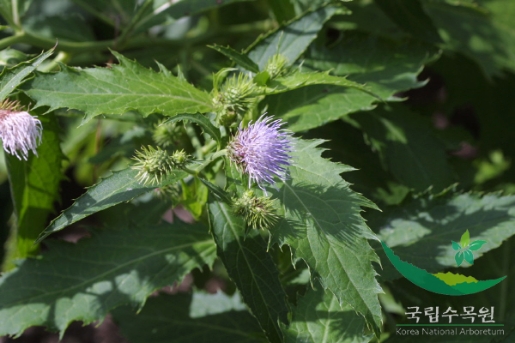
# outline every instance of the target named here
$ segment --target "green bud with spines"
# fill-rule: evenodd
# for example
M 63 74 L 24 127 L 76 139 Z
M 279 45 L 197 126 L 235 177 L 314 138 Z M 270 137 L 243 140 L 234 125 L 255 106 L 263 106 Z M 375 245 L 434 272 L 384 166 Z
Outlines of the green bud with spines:
M 220 90 L 215 92 L 213 99 L 213 104 L 217 113 L 216 121 L 222 125 L 229 126 L 242 118 L 243 115 L 248 112 L 248 111 L 256 101 L 257 87 L 251 77 L 242 73 L 241 73 L 236 76 L 229 77 L 223 85 Z
M 165 148 L 169 148 L 173 146 L 177 146 L 181 144 L 181 142 L 186 136 L 184 129 L 179 125 L 175 122 L 166 122 L 164 119 L 154 126 L 154 130 L 152 136 L 153 141 L 159 146 Z
M 136 178 L 140 183 L 148 185 L 160 184 L 166 176 L 175 170 L 183 168 L 189 160 L 188 155 L 183 150 L 175 151 L 171 156 L 167 151 L 149 146 L 146 146 L 141 151 L 137 151 L 134 159 L 136 162 L 131 168 L 138 171 Z
M 275 54 L 268 60 L 265 66 L 265 71 L 267 71 L 271 79 L 284 74 L 287 72 L 286 66 L 288 62 L 287 58 L 281 54 Z
M 278 222 L 279 216 L 275 213 L 274 204 L 274 200 L 269 197 L 262 196 L 260 197 L 255 195 L 253 190 L 248 190 L 243 193 L 241 197 L 235 198 L 233 200 L 233 208 L 235 213 L 243 217 L 246 221 L 247 225 L 255 229 L 269 229 Z

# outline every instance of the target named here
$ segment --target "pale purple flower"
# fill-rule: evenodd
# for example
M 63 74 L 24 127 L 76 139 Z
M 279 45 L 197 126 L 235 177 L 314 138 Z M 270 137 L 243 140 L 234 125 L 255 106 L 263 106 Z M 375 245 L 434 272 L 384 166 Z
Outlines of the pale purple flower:
M 36 118 L 32 116 L 27 112 L 23 111 L 15 111 L 8 109 L 0 109 L 0 137 L 2 141 L 4 150 L 8 153 L 15 156 L 19 159 L 27 160 L 28 158 L 29 150 L 31 150 L 37 155 L 36 147 L 41 143 L 42 131 L 42 126 L 40 121 Z
M 282 121 L 267 117 L 263 115 L 255 123 L 250 123 L 248 127 L 244 129 L 240 126 L 236 135 L 229 145 L 228 149 L 230 159 L 244 171 L 249 177 L 249 188 L 252 182 L 256 182 L 261 189 L 264 183 L 273 184 L 276 177 L 283 181 L 286 179 L 287 168 L 290 164 L 292 148 L 291 132 L 281 129 Z

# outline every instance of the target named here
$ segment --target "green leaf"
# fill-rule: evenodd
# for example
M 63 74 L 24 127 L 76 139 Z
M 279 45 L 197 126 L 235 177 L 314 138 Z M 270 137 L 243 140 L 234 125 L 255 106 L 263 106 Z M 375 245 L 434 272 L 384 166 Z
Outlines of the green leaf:
M 100 114 L 121 114 L 135 109 L 145 117 L 153 113 L 161 113 L 168 116 L 172 116 L 181 113 L 209 112 L 212 107 L 210 96 L 206 93 L 197 89 L 187 82 L 173 76 L 169 73 L 157 73 L 125 58 L 121 55 L 113 51 L 120 63 L 109 68 L 94 68 L 82 69 L 63 66 L 61 72 L 50 74 L 38 74 L 24 89 L 27 94 L 37 102 L 36 107 L 47 106 L 51 109 L 66 108 L 84 111 L 86 115 L 84 122 Z
M 389 18 L 408 33 L 418 38 L 437 44 L 442 42 L 442 41 L 432 21 L 425 12 L 418 0 L 375 0 L 375 3 L 387 14 Z
M 214 126 L 211 122 L 206 116 L 199 114 L 178 114 L 167 120 L 164 124 L 182 120 L 191 121 L 197 123 L 200 127 L 220 144 L 222 140 L 220 133 L 220 129 Z
M 117 308 L 113 313 L 113 317 L 119 324 L 121 333 L 132 343 L 166 343 L 172 341 L 178 343 L 194 342 L 203 343 L 232 342 L 253 343 L 266 341 L 255 319 L 247 311 L 229 311 L 217 314 L 209 315 L 198 318 L 192 318 L 189 309 L 193 304 L 191 295 L 185 294 L 170 295 L 162 294 L 157 297 L 149 298 L 142 311 L 136 314 L 128 307 Z
M 170 24 L 183 17 L 191 16 L 213 9 L 219 8 L 233 3 L 242 2 L 247 2 L 253 0 L 225 0 L 221 1 L 203 0 L 185 0 L 176 2 L 167 0 L 154 0 L 153 5 L 142 17 L 142 18 L 136 25 L 135 33 L 140 33 L 156 25 L 163 25 Z
M 487 242 L 483 240 L 476 240 L 469 244 L 469 249 L 473 251 L 478 250 Z
M 136 178 L 137 171 L 129 168 L 114 173 L 90 188 L 80 197 L 75 201 L 73 205 L 64 211 L 55 219 L 50 224 L 39 237 L 39 242 L 52 233 L 59 231 L 72 224 L 90 215 L 121 203 L 129 201 L 156 188 L 176 183 L 188 175 L 186 172 L 178 170 L 164 180 L 162 184 L 155 186 L 146 186 L 139 183 Z
M 324 292 L 323 288 L 318 285 L 316 291 L 310 288 L 306 293 L 298 302 L 297 306 L 294 310 L 293 315 L 292 322 L 288 328 L 284 328 L 285 343 L 303 342 L 308 343 L 364 343 L 369 342 L 373 336 L 369 334 L 365 334 L 366 324 L 364 318 L 358 315 L 350 305 L 346 303 L 340 304 L 337 297 L 329 291 Z
M 438 50 L 428 45 L 415 42 L 407 42 L 401 43 L 374 35 L 355 31 L 346 31 L 336 47 L 328 48 L 314 44 L 308 51 L 306 58 L 302 66 L 303 69 L 324 71 L 330 70 L 333 75 L 346 76 L 348 80 L 363 84 L 374 94 L 387 101 L 400 101 L 394 95 L 401 91 L 422 86 L 424 83 L 417 80 L 417 76 L 425 64 L 435 59 L 438 55 Z M 269 112 L 281 117 L 288 122 L 290 131 L 301 131 L 314 128 L 343 117 L 354 112 L 373 109 L 378 99 L 373 96 L 354 89 L 348 89 L 332 86 L 312 86 L 282 94 L 269 96 L 265 100 Z
M 59 200 L 59 183 L 64 178 L 61 170 L 64 157 L 60 149 L 59 128 L 57 120 L 52 113 L 38 118 L 43 124 L 42 143 L 37 149 L 38 157 L 30 153 L 28 161 L 23 161 L 12 155 L 5 154 L 11 188 L 11 193 L 16 219 L 15 229 L 11 234 L 7 255 L 4 264 L 4 269 L 11 269 L 13 265 L 13 260 L 26 257 L 37 252 L 39 246 L 33 243 L 48 223 L 48 217 L 54 210 L 54 203 Z
M 352 88 L 362 91 L 370 95 L 375 96 L 374 94 L 363 85 L 357 83 L 346 79 L 346 78 L 330 75 L 325 72 L 320 72 L 302 73 L 298 72 L 284 77 L 279 77 L 267 82 L 267 87 L 264 93 L 268 95 L 275 94 L 279 94 L 288 91 L 307 86 L 324 84 Z
M 229 47 L 225 47 L 217 45 L 209 46 L 209 47 L 221 53 L 232 60 L 233 62 L 247 70 L 255 73 L 259 73 L 259 68 L 257 64 L 244 54 L 237 51 Z
M 277 22 L 281 23 L 287 20 L 289 20 L 295 17 L 295 9 L 296 1 L 290 0 L 268 0 L 267 3 L 271 9 Z
M 256 230 L 245 236 L 246 226 L 242 218 L 235 215 L 226 203 L 216 202 L 210 202 L 209 207 L 210 217 L 213 233 L 218 249 L 218 254 L 222 260 L 231 278 L 236 284 L 241 293 L 243 298 L 260 324 L 261 327 L 271 342 L 282 342 L 282 334 L 278 322 L 287 323 L 288 306 L 286 302 L 286 295 L 280 283 L 277 267 L 268 253 L 266 243 Z
M 444 144 L 436 137 L 431 123 L 420 116 L 399 105 L 393 106 L 387 109 L 381 107 L 371 112 L 352 115 L 351 117 L 364 132 L 367 140 L 373 150 L 378 152 L 384 164 L 396 178 L 399 182 L 417 191 L 423 191 L 431 187 L 437 192 L 449 187 L 454 181 L 454 175 L 448 162 Z
M 454 241 L 452 241 L 452 248 L 455 250 L 460 250 L 461 248 L 460 244 Z
M 444 193 L 436 196 L 430 195 L 424 195 L 379 214 L 375 213 L 367 218 L 370 226 L 379 232 L 379 236 L 402 260 L 410 263 L 431 273 L 439 272 L 449 267 L 455 267 L 455 251 L 452 245 L 452 241 L 461 236 L 465 230 L 469 230 L 471 238 L 486 241 L 481 250 L 474 253 L 475 260 L 487 252 L 500 246 L 502 242 L 515 234 L 515 196 L 502 196 L 498 194 L 488 194 L 484 195 L 471 193 L 457 194 L 449 190 Z M 383 269 L 379 272 L 382 278 L 388 280 L 401 277 L 388 263 L 382 263 Z M 379 247 L 376 247 L 382 261 L 386 258 Z
M 263 103 L 263 106 L 267 106 L 268 112 L 280 117 L 287 122 L 289 130 L 296 132 L 308 130 L 338 119 L 349 113 L 364 110 L 369 110 L 375 108 L 372 104 L 375 100 L 372 96 L 352 88 L 345 88 L 337 86 L 323 85 L 306 87 L 277 95 L 268 96 Z
M 513 18 L 515 14 L 515 2 L 499 0 L 491 1 L 480 1 L 481 7 L 473 6 L 464 2 L 425 1 L 423 6 L 437 27 L 447 49 L 462 53 L 476 61 L 482 68 L 484 73 L 490 77 L 502 74 L 503 69 L 515 70 L 515 33 L 512 29 Z
M 466 248 L 469 244 L 470 240 L 470 234 L 468 230 L 468 228 L 463 234 L 461 237 L 460 242 L 460 244 L 462 248 Z
M 259 37 L 247 50 L 247 56 L 259 66 L 259 70 L 263 70 L 266 64 L 271 57 L 276 54 L 282 54 L 288 61 L 287 65 L 291 65 L 303 54 L 306 49 L 317 36 L 318 33 L 322 28 L 325 22 L 331 18 L 337 12 L 338 8 L 333 6 L 326 6 L 316 10 L 307 12 L 300 17 L 288 23 L 281 26 L 277 29 L 262 37 Z
M 165 223 L 155 224 L 156 217 L 138 219 L 138 209 L 128 205 L 128 211 L 116 211 L 121 220 L 130 224 L 115 226 L 94 234 L 92 238 L 82 240 L 76 245 L 63 242 L 48 242 L 49 250 L 41 258 L 25 260 L 17 269 L 0 277 L 0 291 L 3 295 L 0 300 L 0 335 L 20 335 L 25 328 L 36 325 L 43 325 L 51 329 L 58 329 L 62 334 L 71 321 L 79 320 L 87 324 L 103 318 L 112 309 L 122 304 L 130 303 L 135 306 L 142 306 L 148 296 L 157 289 L 181 280 L 187 272 L 206 264 L 211 265 L 216 257 L 215 245 L 205 226 L 198 224 L 189 225 L 176 221 L 173 225 Z
M 35 58 L 25 62 L 23 62 L 11 68 L 6 69 L 5 67 L 0 75 L 0 101 L 2 101 L 8 97 L 31 73 L 35 71 L 38 66 L 45 60 L 53 54 L 54 49 L 51 49 Z
M 417 81 L 417 76 L 422 70 L 425 65 L 440 57 L 440 51 L 433 46 L 412 40 L 405 40 L 401 42 L 374 34 L 366 33 L 356 30 L 346 30 L 338 44 L 329 48 L 320 44 L 312 45 L 301 68 L 324 71 L 331 70 L 332 75 L 345 76 L 354 81 L 366 85 L 373 93 L 379 95 L 382 99 L 390 101 L 399 101 L 395 94 L 402 91 L 423 86 L 426 82 Z
M 351 167 L 334 163 L 321 158 L 322 149 L 317 148 L 321 140 L 308 141 L 296 140 L 292 166 L 289 168 L 290 180 L 283 184 L 277 184 L 279 191 L 270 189 L 280 201 L 279 213 L 284 214 L 284 218 L 270 231 L 274 240 L 281 246 L 285 244 L 290 245 L 294 259 L 302 259 L 306 262 L 315 278 L 319 279 L 324 288 L 333 293 L 341 303 L 347 303 L 366 319 L 377 335 L 382 325 L 382 317 L 377 294 L 382 291 L 375 278 L 375 273 L 371 263 L 379 260 L 366 239 L 375 238 L 360 214 L 362 206 L 376 208 L 374 204 L 359 194 L 352 191 L 348 183 L 340 177 L 341 173 L 353 170 Z

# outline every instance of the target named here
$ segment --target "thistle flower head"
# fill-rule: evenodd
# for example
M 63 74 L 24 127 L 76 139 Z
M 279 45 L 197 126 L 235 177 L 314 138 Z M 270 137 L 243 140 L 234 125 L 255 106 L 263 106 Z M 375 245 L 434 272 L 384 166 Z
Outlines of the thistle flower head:
M 291 136 L 290 132 L 281 129 L 282 121 L 262 116 L 256 121 L 244 129 L 240 127 L 236 135 L 228 145 L 228 156 L 241 170 L 249 176 L 249 188 L 252 182 L 256 182 L 260 188 L 264 189 L 263 183 L 273 184 L 276 177 L 284 181 L 286 178 L 286 167 L 290 165 L 292 147 Z
M 32 116 L 27 112 L 21 110 L 19 103 L 6 100 L 0 103 L 0 137 L 3 143 L 3 147 L 6 152 L 20 159 L 28 160 L 29 149 L 37 156 L 36 148 L 41 143 L 42 133 L 42 127 L 41 123 L 37 118 Z
M 233 208 L 235 213 L 243 217 L 249 226 L 255 229 L 257 228 L 268 229 L 278 221 L 279 217 L 274 211 L 273 200 L 268 197 L 257 197 L 252 190 L 246 190 L 241 197 L 233 199 Z
M 148 146 L 137 152 L 134 160 L 137 162 L 131 167 L 139 172 L 136 177 L 139 182 L 143 184 L 160 184 L 164 178 L 175 170 L 182 168 L 189 160 L 187 154 L 182 150 L 177 151 L 170 155 L 166 151 L 159 148 L 156 149 L 150 146 Z

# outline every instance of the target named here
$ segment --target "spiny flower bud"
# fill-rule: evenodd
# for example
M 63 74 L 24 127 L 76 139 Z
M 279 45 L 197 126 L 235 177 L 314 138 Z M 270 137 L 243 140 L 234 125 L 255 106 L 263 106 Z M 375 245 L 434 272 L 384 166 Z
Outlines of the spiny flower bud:
M 214 106 L 218 114 L 217 117 L 217 122 L 224 126 L 228 126 L 234 122 L 248 111 L 256 99 L 255 96 L 256 86 L 251 77 L 241 73 L 239 75 L 230 77 L 223 85 L 218 93 L 214 96 L 213 101 Z
M 278 120 L 273 121 L 271 117 L 266 118 L 263 114 L 255 123 L 251 123 L 248 127 L 244 129 L 240 127 L 237 134 L 228 145 L 228 155 L 231 161 L 235 163 L 238 168 L 249 176 L 249 187 L 254 180 L 262 190 L 264 183 L 273 184 L 275 176 L 284 181 L 286 178 L 286 167 L 290 165 L 292 147 L 291 138 L 291 133 L 281 129 L 282 121 Z
M 233 199 L 233 208 L 235 213 L 243 217 L 246 221 L 247 225 L 255 229 L 259 228 L 268 229 L 278 222 L 279 217 L 274 210 L 274 201 L 268 197 L 257 197 L 252 190 L 246 190 L 241 197 Z
M 154 126 L 154 131 L 152 137 L 155 143 L 161 147 L 166 148 L 173 146 L 177 146 L 181 141 L 185 135 L 184 129 L 175 122 L 169 122 L 161 121 Z
M 139 182 L 143 184 L 159 184 L 169 174 L 178 169 L 183 168 L 189 159 L 186 153 L 182 150 L 177 151 L 170 155 L 165 151 L 159 148 L 154 148 L 150 146 L 147 147 L 143 147 L 142 151 L 137 151 L 134 160 L 137 162 L 131 167 L 139 172 L 136 177 Z
M 280 75 L 285 73 L 286 71 L 285 67 L 288 62 L 287 58 L 281 54 L 275 54 L 268 60 L 266 66 L 265 64 L 265 69 L 268 73 L 271 79 L 272 79 Z
M 42 133 L 42 126 L 40 121 L 25 111 L 22 111 L 18 102 L 11 102 L 5 99 L 0 105 L 0 137 L 2 140 L 4 150 L 8 153 L 15 156 L 19 159 L 28 160 L 29 149 L 37 156 L 36 148 L 41 143 Z

